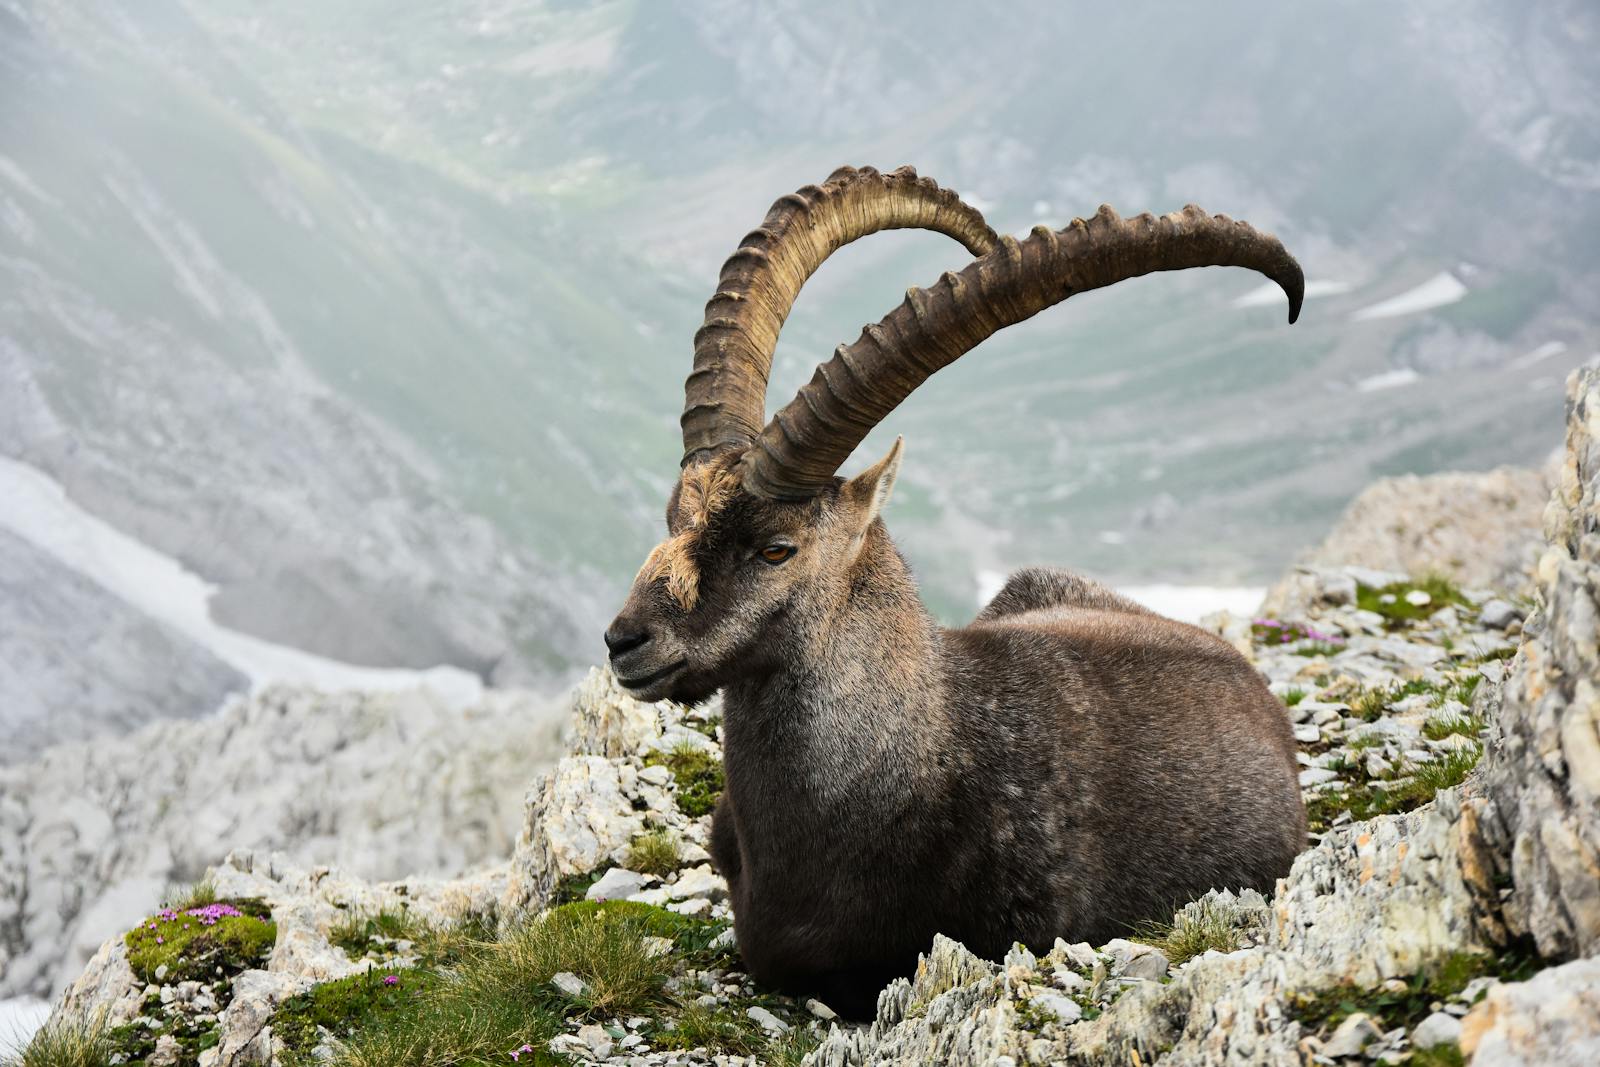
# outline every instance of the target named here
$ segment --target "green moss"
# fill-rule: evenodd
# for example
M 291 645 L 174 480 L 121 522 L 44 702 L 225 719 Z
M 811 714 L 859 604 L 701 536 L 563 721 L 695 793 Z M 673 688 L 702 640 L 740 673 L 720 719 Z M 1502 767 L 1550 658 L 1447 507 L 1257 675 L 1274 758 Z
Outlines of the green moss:
M 272 1022 L 274 1036 L 285 1043 L 285 1067 L 308 1067 L 317 1062 L 313 1051 L 329 1036 L 346 1041 L 364 1028 L 380 1026 L 411 1010 L 420 998 L 441 981 L 437 973 L 426 969 L 405 969 L 393 972 L 374 969 L 361 974 L 322 984 L 303 994 L 284 1001 L 275 1012 Z M 398 981 L 387 985 L 384 979 L 392 974 Z
M 260 900 L 231 900 L 213 902 L 233 907 L 243 914 L 219 918 L 209 926 L 196 917 L 174 909 L 149 917 L 125 936 L 130 967 L 145 982 L 157 982 L 156 972 L 165 965 L 162 981 L 169 983 L 185 980 L 211 980 L 219 970 L 228 975 L 260 965 L 270 953 L 277 933 L 269 911 Z
M 72 1021 L 52 1020 L 39 1030 L 20 1053 L 0 1060 L 7 1067 L 110 1067 L 118 1050 L 102 1018 L 88 1024 Z
M 688 1051 L 703 1049 L 726 1056 L 752 1057 L 769 1067 L 798 1067 L 806 1055 L 820 1043 L 820 1035 L 803 1026 L 795 1026 L 782 1035 L 771 1036 L 744 1013 L 751 1004 L 761 1003 L 761 997 L 749 1001 L 711 1007 L 691 1003 L 684 1006 L 666 1027 L 653 1032 L 649 1037 L 658 1048 Z
M 1380 587 L 1357 583 L 1357 607 L 1381 615 L 1392 630 L 1427 618 L 1445 606 L 1472 607 L 1471 603 L 1453 581 L 1440 575 L 1431 575 L 1412 581 L 1397 582 Z M 1428 594 L 1428 602 L 1419 605 L 1410 603 L 1405 597 L 1416 590 Z
M 1466 1060 L 1458 1045 L 1440 1044 L 1430 1048 L 1413 1050 L 1409 1063 L 1410 1067 L 1464 1067 Z
M 720 716 L 712 716 L 704 720 L 691 718 L 684 721 L 686 725 L 713 741 L 719 741 L 718 730 L 721 720 Z
M 644 761 L 647 766 L 663 765 L 671 771 L 678 785 L 677 802 L 680 809 L 693 819 L 711 813 L 726 784 L 721 762 L 704 750 L 684 741 L 667 752 L 653 751 L 646 755 Z

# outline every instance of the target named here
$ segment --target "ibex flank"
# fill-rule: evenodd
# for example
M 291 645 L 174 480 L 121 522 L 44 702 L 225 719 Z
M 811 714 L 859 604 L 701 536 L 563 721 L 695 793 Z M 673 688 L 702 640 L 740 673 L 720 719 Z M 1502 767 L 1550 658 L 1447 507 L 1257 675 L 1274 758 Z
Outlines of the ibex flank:
M 879 989 L 912 968 L 938 931 L 996 959 L 1016 941 L 1043 951 L 1058 937 L 1099 943 L 1214 887 L 1270 889 L 1305 843 L 1306 826 L 1288 717 L 1247 661 L 1220 638 L 1157 614 L 1064 570 L 1020 570 L 967 627 L 944 629 L 931 618 L 881 516 L 901 463 L 902 445 L 849 481 L 835 474 L 866 434 L 922 382 L 996 332 L 1078 293 L 1156 271 L 1215 265 L 1255 269 L 1285 290 L 1293 323 L 1303 296 L 1302 270 L 1275 238 L 1191 206 L 1175 214 L 1122 219 L 1108 207 L 1057 232 L 1040 226 L 1022 241 L 996 235 L 975 209 L 916 172 L 845 168 L 780 200 L 725 264 L 696 341 L 683 414 L 683 469 L 666 508 L 668 539 L 649 554 L 606 638 L 615 675 L 635 697 L 697 702 L 723 690 L 726 789 L 714 813 L 712 857 L 729 884 L 739 949 L 752 976 L 775 988 L 813 994 L 849 1017 L 871 1016 Z M 976 258 L 842 345 L 787 406 L 767 420 L 764 397 L 778 333 L 804 281 L 841 245 L 887 228 L 930 228 L 960 241 Z

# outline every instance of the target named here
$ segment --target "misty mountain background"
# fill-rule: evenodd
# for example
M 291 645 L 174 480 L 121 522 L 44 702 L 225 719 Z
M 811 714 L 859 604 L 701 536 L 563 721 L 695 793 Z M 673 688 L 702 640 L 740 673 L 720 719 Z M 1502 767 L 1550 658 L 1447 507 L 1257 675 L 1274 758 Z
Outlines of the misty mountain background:
M 694 332 L 722 260 L 778 196 L 844 165 L 915 166 L 980 205 L 1001 232 L 1062 225 L 1108 201 L 1125 214 L 1198 204 L 1276 232 L 1305 266 L 1313 297 L 1293 329 L 1254 275 L 1218 270 L 1152 277 L 1077 298 L 995 338 L 923 387 L 864 444 L 857 467 L 904 433 L 908 458 L 888 519 L 942 619 L 970 618 L 984 576 L 1030 562 L 1066 565 L 1115 582 L 1255 584 L 1272 579 L 1369 480 L 1388 474 L 1538 463 L 1558 442 L 1562 377 L 1600 349 L 1593 295 L 1600 280 L 1600 9 L 1582 0 L 1159 4 L 1061 3 L 367 3 L 0 0 L 0 455 L 58 482 L 72 503 L 210 582 L 218 625 L 354 665 L 462 668 L 492 683 L 551 687 L 601 656 L 600 631 L 653 542 L 680 452 L 677 425 Z M 211 650 L 70 567 L 0 494 L 0 727 L 31 723 L 28 744 L 210 710 L 242 677 Z M 968 255 L 938 235 L 893 232 L 845 248 L 808 285 L 782 337 L 768 406 L 781 405 L 835 346 Z

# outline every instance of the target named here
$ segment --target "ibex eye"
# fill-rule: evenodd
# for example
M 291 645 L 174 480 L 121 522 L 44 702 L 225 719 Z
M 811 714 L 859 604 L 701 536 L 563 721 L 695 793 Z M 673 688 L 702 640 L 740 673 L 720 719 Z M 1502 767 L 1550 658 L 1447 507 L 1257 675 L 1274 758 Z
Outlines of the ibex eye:
M 761 550 L 760 556 L 766 563 L 774 565 L 783 563 L 795 554 L 796 550 L 793 546 L 775 544 Z

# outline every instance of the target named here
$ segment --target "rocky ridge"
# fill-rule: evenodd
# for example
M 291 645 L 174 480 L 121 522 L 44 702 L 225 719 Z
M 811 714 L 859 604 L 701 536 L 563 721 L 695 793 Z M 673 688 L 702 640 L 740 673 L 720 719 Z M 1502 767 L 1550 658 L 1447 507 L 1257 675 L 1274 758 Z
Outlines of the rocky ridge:
M 1600 1054 L 1597 881 L 1600 703 L 1593 698 L 1600 624 L 1600 373 L 1586 372 L 1570 380 L 1567 463 L 1544 519 L 1547 539 L 1531 601 L 1426 576 L 1327 566 L 1301 569 L 1272 617 L 1214 620 L 1215 628 L 1256 660 L 1295 724 L 1314 841 L 1270 899 L 1214 892 L 1162 923 L 1101 946 L 1057 943 L 1042 955 L 1019 947 L 999 962 L 982 959 L 939 937 L 911 976 L 887 987 L 870 1026 L 841 1026 L 824 1005 L 762 995 L 740 972 L 726 925 L 725 887 L 704 861 L 709 805 L 718 787 L 717 709 L 638 704 L 595 671 L 574 697 L 573 748 L 527 795 L 523 828 L 509 862 L 457 880 L 374 884 L 258 854 L 237 853 L 211 874 L 218 893 L 264 903 L 278 929 L 266 966 L 239 972 L 196 1063 L 209 1066 L 353 1059 L 339 1033 L 316 1031 L 308 1054 L 295 998 L 380 967 L 402 982 L 409 959 L 398 941 L 363 953 L 335 944 L 344 917 L 406 906 L 431 922 L 494 924 L 503 940 L 576 908 L 632 908 L 697 924 L 694 935 L 656 938 L 669 960 L 658 1017 L 596 1014 L 577 969 L 551 974 L 552 1028 L 503 1054 L 516 1061 L 649 1065 L 804 1061 L 815 1065 L 943 1063 L 998 1064 L 1591 1064 Z M 57 1007 L 54 1026 L 81 1025 L 103 1008 L 112 1024 L 132 1026 L 167 993 L 132 976 L 127 938 L 108 941 Z M 701 1009 L 729 1024 L 698 1045 L 685 1040 L 684 1019 Z M 650 838 L 673 841 L 666 860 L 643 848 Z

